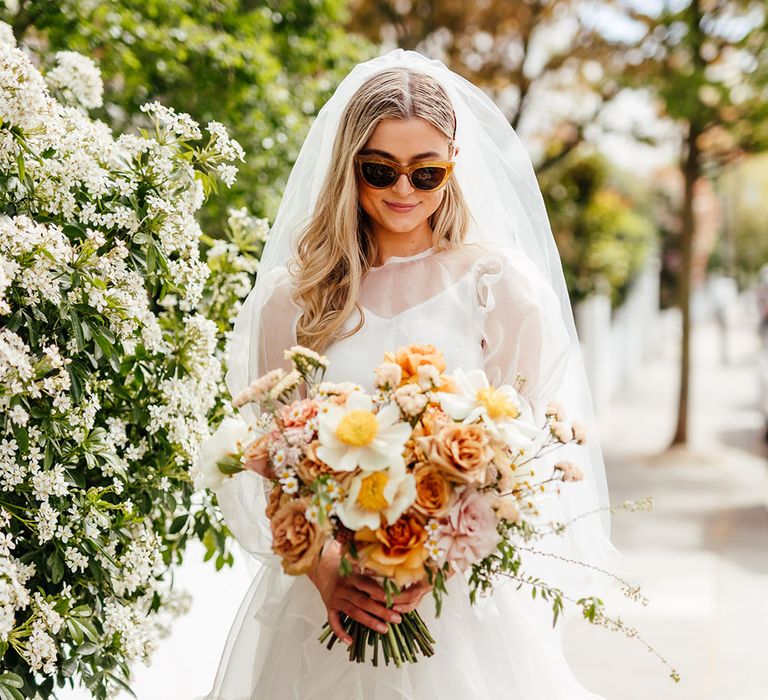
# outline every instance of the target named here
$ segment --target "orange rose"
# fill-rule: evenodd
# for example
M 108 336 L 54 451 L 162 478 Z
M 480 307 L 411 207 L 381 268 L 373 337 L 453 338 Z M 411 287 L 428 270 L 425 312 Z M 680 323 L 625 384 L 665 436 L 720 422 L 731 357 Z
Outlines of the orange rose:
M 330 533 L 330 525 L 326 518 L 322 524 L 312 522 L 307 519 L 305 512 L 309 504 L 309 499 L 302 498 L 288 500 L 278 508 L 271 519 L 271 527 L 273 539 L 272 550 L 281 557 L 283 570 L 290 575 L 300 575 L 310 570 L 317 560 Z
M 451 424 L 442 428 L 434 435 L 418 438 L 427 460 L 441 468 L 448 479 L 455 482 L 483 486 L 488 478 L 488 466 L 494 454 L 486 430 L 480 425 Z
M 416 484 L 416 497 L 412 508 L 428 517 L 440 518 L 446 515 L 457 499 L 457 494 L 454 486 L 446 477 L 440 467 L 434 464 L 427 463 L 418 465 L 413 472 Z
M 426 571 L 424 565 L 428 555 L 423 545 L 427 538 L 427 532 L 417 518 L 411 514 L 404 514 L 394 524 L 374 530 L 364 527 L 354 535 L 358 544 L 358 555 L 362 566 L 379 574 L 394 579 L 398 586 L 403 587 L 426 578 Z
M 443 375 L 446 369 L 446 363 L 442 352 L 431 344 L 413 344 L 399 347 L 395 353 L 389 351 L 384 354 L 384 361 L 398 364 L 402 370 L 401 386 L 412 383 L 418 383 L 418 377 L 419 367 L 425 365 L 431 365 L 435 367 L 439 375 L 440 382 L 438 389 L 442 391 L 455 391 L 453 384 L 449 377 Z

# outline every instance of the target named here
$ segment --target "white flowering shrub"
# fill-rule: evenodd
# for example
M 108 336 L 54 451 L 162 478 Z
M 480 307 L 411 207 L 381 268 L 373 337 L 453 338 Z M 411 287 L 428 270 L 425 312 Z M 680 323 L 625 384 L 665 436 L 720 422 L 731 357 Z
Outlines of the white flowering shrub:
M 114 136 L 104 124 L 88 117 L 86 110 L 102 103 L 98 69 L 88 58 L 67 52 L 58 54 L 45 76 L 11 42 L 10 33 L 0 24 L 0 660 L 0 698 L 47 698 L 65 684 L 86 686 L 95 698 L 106 698 L 129 683 L 132 663 L 148 660 L 170 616 L 184 610 L 185 600 L 170 588 L 168 572 L 180 560 L 189 538 L 201 538 L 219 568 L 231 561 L 226 530 L 207 495 L 195 494 L 190 469 L 209 424 L 217 424 L 223 410 L 222 360 L 230 321 L 250 288 L 267 223 L 242 211 L 231 212 L 228 241 L 204 238 L 194 215 L 218 180 L 231 184 L 244 153 L 219 123 L 209 123 L 204 132 L 188 116 L 153 103 L 144 108 L 153 127 L 135 135 Z

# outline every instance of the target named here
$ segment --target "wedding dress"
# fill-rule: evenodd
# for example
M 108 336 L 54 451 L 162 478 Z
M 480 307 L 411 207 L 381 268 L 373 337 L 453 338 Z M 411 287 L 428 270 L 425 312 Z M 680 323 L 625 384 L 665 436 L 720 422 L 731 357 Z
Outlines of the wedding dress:
M 264 513 L 266 480 L 246 471 L 227 481 L 217 496 L 227 523 L 242 546 L 260 559 L 261 565 L 232 626 L 213 688 L 205 700 L 469 700 L 565 700 L 598 699 L 579 685 L 560 648 L 559 626 L 552 630 L 550 604 L 531 599 L 530 590 L 509 580 L 500 580 L 493 593 L 470 606 L 466 576 L 458 573 L 449 579 L 440 617 L 436 617 L 431 593 L 417 607 L 436 640 L 434 656 L 400 667 L 348 662 L 345 645 L 339 642 L 329 651 L 317 639 L 327 614 L 319 593 L 308 578 L 285 576 L 275 555 L 269 553 L 268 526 Z M 528 379 L 521 392 L 534 416 L 541 417 L 547 400 L 555 399 L 568 354 L 569 336 L 563 324 L 551 320 L 560 317 L 558 297 L 536 267 L 522 252 L 467 244 L 455 250 L 429 249 L 408 257 L 391 257 L 367 272 L 359 299 L 365 323 L 358 332 L 331 345 L 326 354 L 330 360 L 327 381 L 354 381 L 371 390 L 374 367 L 381 362 L 384 351 L 413 343 L 432 343 L 444 352 L 448 373 L 457 367 L 485 369 L 492 384 L 512 384 L 518 372 Z M 285 366 L 281 351 L 295 344 L 296 309 L 290 301 L 290 279 L 284 266 L 270 270 L 272 294 L 263 308 L 259 347 L 261 368 Z M 587 518 L 578 526 L 600 528 Z M 347 321 L 350 329 L 360 320 L 354 315 Z

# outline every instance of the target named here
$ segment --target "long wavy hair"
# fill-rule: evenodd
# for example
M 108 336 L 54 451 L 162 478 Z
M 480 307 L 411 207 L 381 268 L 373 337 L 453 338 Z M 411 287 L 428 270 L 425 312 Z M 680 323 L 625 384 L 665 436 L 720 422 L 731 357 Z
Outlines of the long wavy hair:
M 333 341 L 355 334 L 364 324 L 363 311 L 358 302 L 362 278 L 376 259 L 378 251 L 369 221 L 359 202 L 354 157 L 366 144 L 379 122 L 385 119 L 418 117 L 427 121 L 448 137 L 452 152 L 455 133 L 454 111 L 447 94 L 437 81 L 429 75 L 407 68 L 396 68 L 379 72 L 367 80 L 352 96 L 342 116 L 333 146 L 329 169 L 318 196 L 317 203 L 310 220 L 299 234 L 296 259 L 292 267 L 295 284 L 293 298 L 302 311 L 297 327 L 297 341 L 322 353 Z M 437 249 L 456 248 L 464 241 L 470 220 L 470 211 L 453 176 L 445 186 L 442 202 L 429 219 L 433 246 Z M 355 310 L 361 319 L 351 331 L 342 334 L 343 324 Z

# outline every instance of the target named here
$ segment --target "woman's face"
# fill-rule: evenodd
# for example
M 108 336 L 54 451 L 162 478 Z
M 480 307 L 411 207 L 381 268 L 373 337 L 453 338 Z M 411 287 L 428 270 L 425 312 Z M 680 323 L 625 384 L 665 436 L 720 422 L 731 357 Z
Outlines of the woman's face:
M 384 189 L 377 189 L 370 186 L 358 175 L 359 200 L 362 208 L 370 218 L 375 235 L 390 236 L 394 234 L 429 233 L 428 218 L 437 210 L 445 195 L 445 186 L 434 192 L 427 192 L 413 188 L 406 175 L 402 173 L 393 185 Z M 385 119 L 380 122 L 360 153 L 382 156 L 396 161 L 405 166 L 417 161 L 428 160 L 449 160 L 458 151 L 458 147 L 451 154 L 448 138 L 429 122 L 417 117 L 404 119 Z

